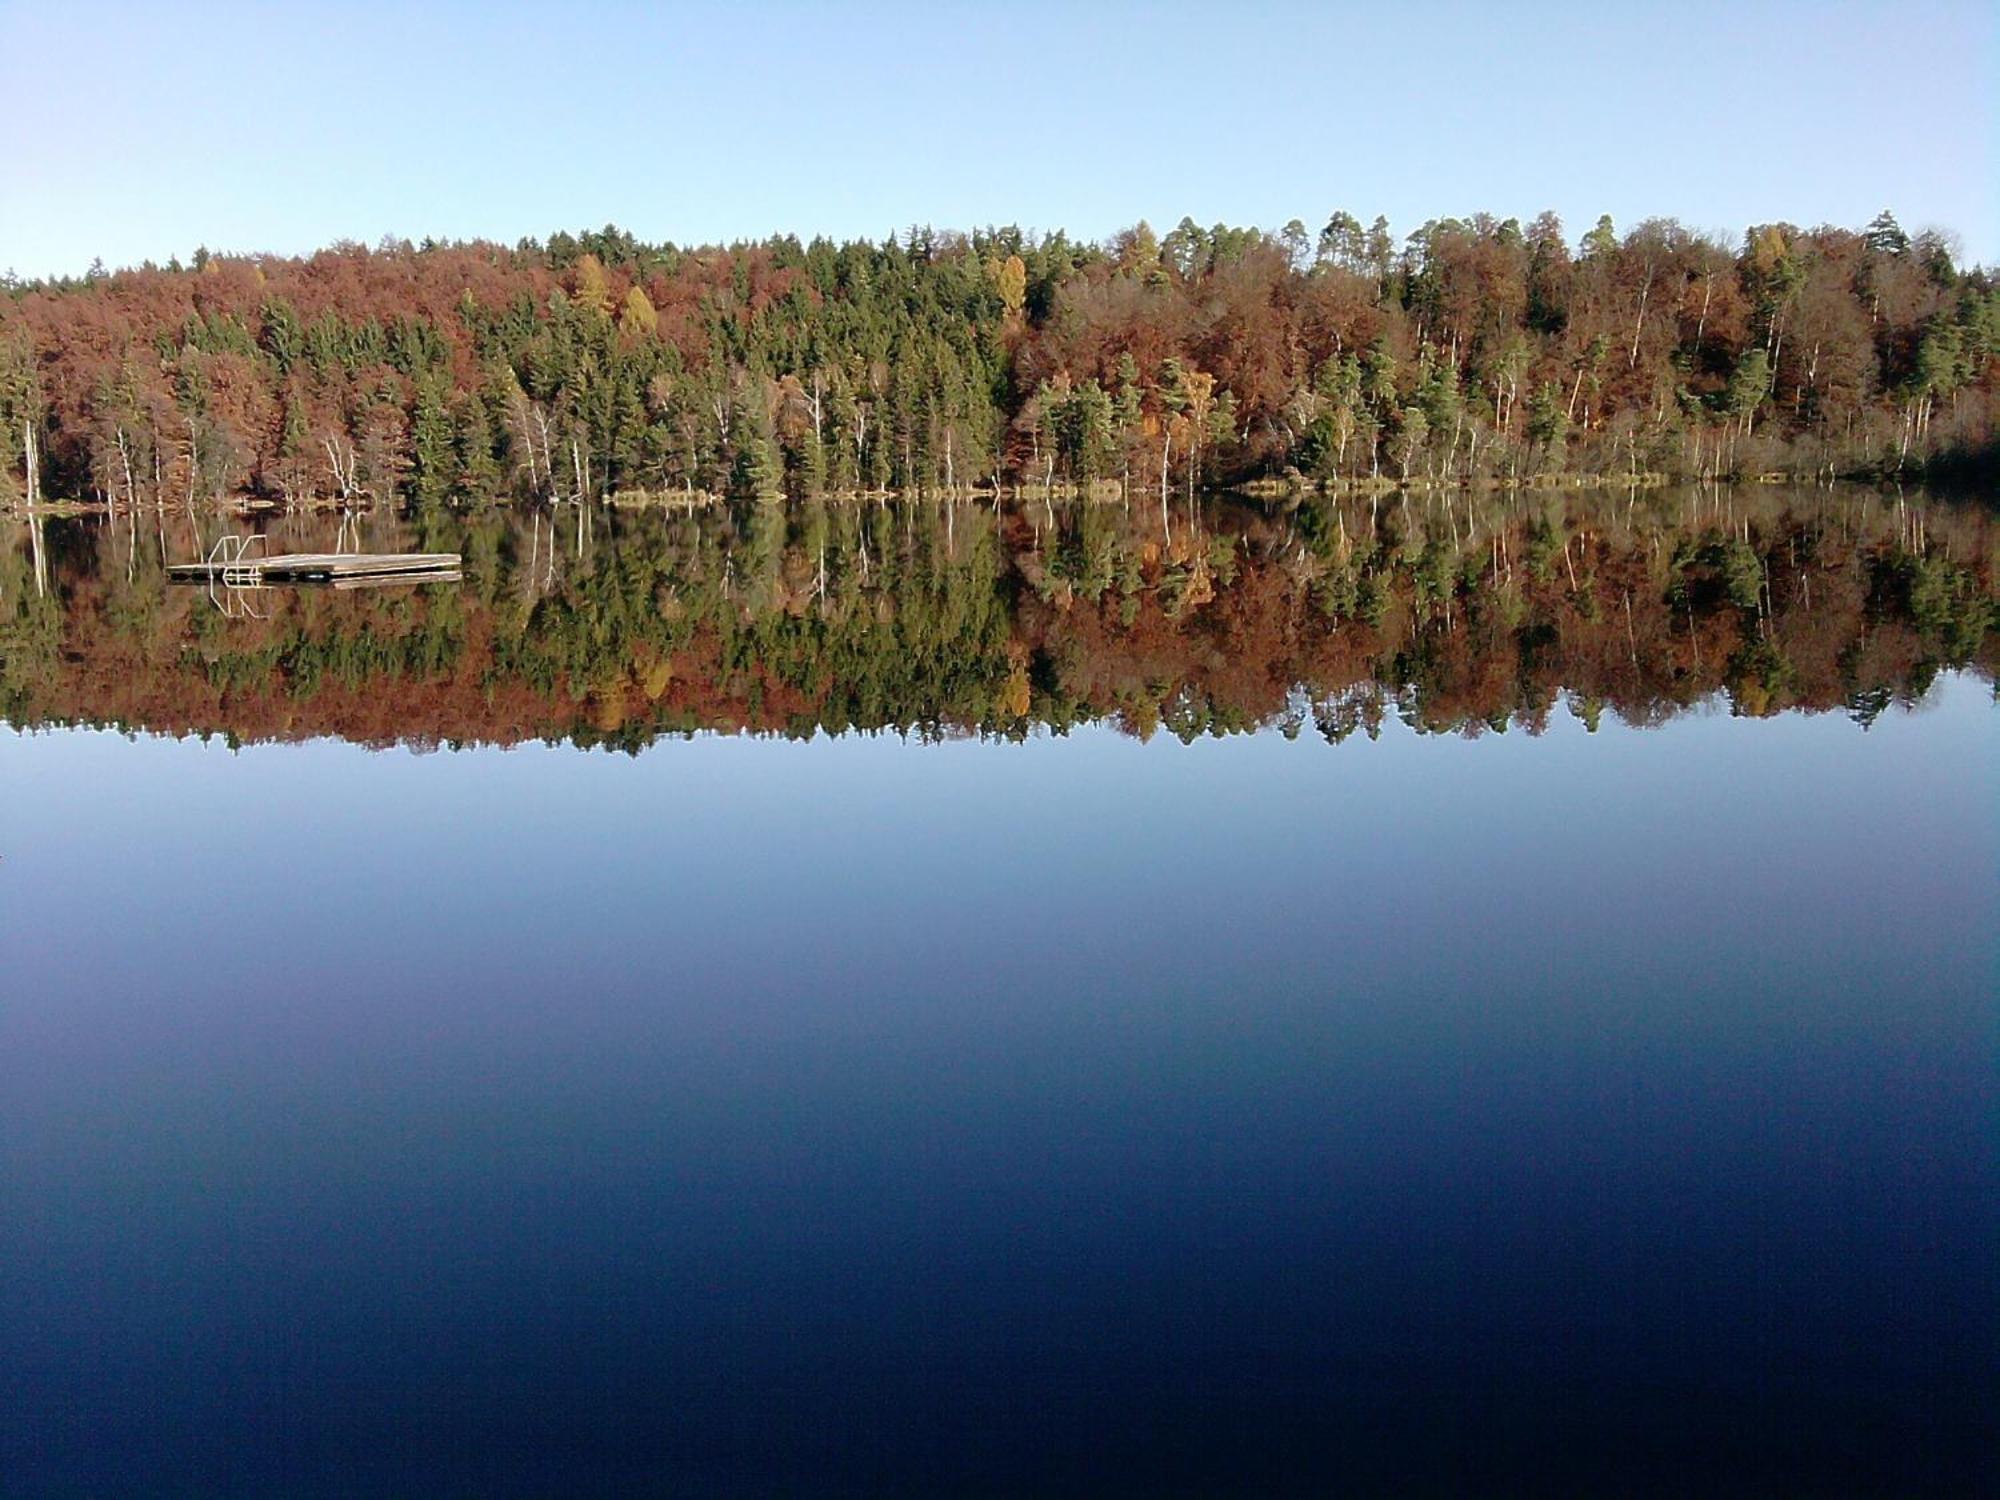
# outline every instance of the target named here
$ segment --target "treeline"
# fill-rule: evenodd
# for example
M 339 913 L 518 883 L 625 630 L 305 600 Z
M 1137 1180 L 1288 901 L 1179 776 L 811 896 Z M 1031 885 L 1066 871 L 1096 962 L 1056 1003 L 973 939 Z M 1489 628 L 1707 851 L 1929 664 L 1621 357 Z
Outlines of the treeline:
M 1973 462 L 1990 452 L 2000 363 L 2000 293 L 1988 271 L 1959 268 L 1939 235 L 1908 236 L 1886 212 L 1863 230 L 1761 225 L 1730 248 L 1664 219 L 1617 234 L 1607 218 L 1571 245 L 1557 219 L 1436 219 L 1404 238 L 1338 212 L 1315 235 L 1297 220 L 1277 233 L 1183 223 L 1161 238 L 1143 224 L 1103 246 L 1006 229 L 963 235 L 914 230 L 881 244 L 785 238 L 718 249 L 647 245 L 616 229 L 536 243 L 340 246 L 304 259 L 197 254 L 194 263 L 11 286 L 0 300 L 0 496 L 165 505 L 238 494 L 464 505 L 507 496 L 563 500 L 632 491 L 791 496 L 1104 483 L 1182 492 L 1251 478 L 1466 483 L 1568 473 L 1736 476 L 1773 471 L 1882 475 Z
M 509 743 L 541 737 L 631 749 L 696 729 L 1010 735 L 1098 722 L 1186 738 L 1271 727 L 1341 739 L 1399 716 L 1424 732 L 1538 731 L 1563 704 L 1594 726 L 1604 714 L 1647 725 L 1724 695 L 1738 714 L 1839 709 L 1865 723 L 1955 666 L 1994 676 L 2000 535 L 1987 508 L 1926 505 L 1864 492 L 1757 487 L 1552 494 L 1512 491 L 1297 496 L 1282 504 L 1177 498 L 1164 517 L 1154 506 L 1038 498 L 1030 503 L 746 500 L 686 512 L 513 509 L 364 518 L 364 547 L 440 546 L 464 553 L 465 583 L 421 590 L 208 592 L 166 584 L 161 559 L 199 549 L 215 522 L 168 510 L 92 519 L 21 519 L 0 533 L 0 716 L 16 724 L 91 723 L 259 740 L 334 735 L 369 743 Z M 299 515 L 279 521 L 278 545 L 323 550 L 334 521 Z

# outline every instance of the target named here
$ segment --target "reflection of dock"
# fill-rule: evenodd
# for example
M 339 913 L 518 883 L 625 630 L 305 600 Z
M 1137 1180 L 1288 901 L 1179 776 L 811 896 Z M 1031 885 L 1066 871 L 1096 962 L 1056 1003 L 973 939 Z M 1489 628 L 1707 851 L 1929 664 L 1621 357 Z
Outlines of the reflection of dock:
M 232 561 L 174 564 L 167 571 L 172 580 L 186 582 L 217 581 L 236 586 L 299 582 L 334 583 L 382 582 L 408 577 L 410 581 L 430 581 L 440 574 L 458 575 L 461 555 L 453 553 L 417 554 L 289 554 Z
M 433 582 L 458 581 L 462 557 L 456 553 L 365 554 L 361 553 L 308 553 L 252 556 L 249 541 L 225 536 L 205 561 L 170 565 L 168 577 L 177 582 L 220 584 L 232 587 L 261 587 L 276 584 L 318 583 L 342 587 L 357 587 L 394 582 Z

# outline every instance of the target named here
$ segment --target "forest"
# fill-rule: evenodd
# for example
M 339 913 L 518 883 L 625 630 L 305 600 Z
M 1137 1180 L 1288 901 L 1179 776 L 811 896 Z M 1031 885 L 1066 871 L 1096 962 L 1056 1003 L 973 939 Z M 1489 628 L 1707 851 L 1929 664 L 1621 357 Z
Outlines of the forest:
M 1958 667 L 1991 681 L 2000 662 L 2000 533 L 1991 510 L 1848 486 L 1716 486 L 1314 493 L 1278 498 L 1174 497 L 1169 508 L 1104 499 L 750 499 L 682 509 L 520 506 L 340 520 L 368 550 L 449 549 L 464 555 L 464 582 L 422 588 L 210 591 L 167 583 L 163 564 L 237 521 L 168 510 L 0 521 L 0 718 L 19 726 L 91 725 L 252 741 L 334 736 L 370 745 L 450 746 L 547 740 L 636 751 L 662 738 L 710 730 L 790 736 L 856 732 L 1009 738 L 1097 723 L 1184 739 L 1270 728 L 1340 741 L 1399 719 L 1423 733 L 1541 732 L 1564 709 L 1594 729 L 1605 716 L 1643 727 L 1723 700 L 1734 714 L 1838 711 L 1865 725 Z M 303 512 L 269 518 L 274 549 L 324 550 L 336 518 Z
M 1563 478 L 1975 477 L 1990 473 L 2000 352 L 2000 290 L 1989 271 L 1956 265 L 1947 235 L 1906 232 L 1887 211 L 1861 229 L 1759 224 L 1730 246 L 1665 219 L 1618 231 L 1606 217 L 1573 243 L 1555 217 L 1436 219 L 1397 240 L 1386 223 L 1336 211 L 1318 228 L 1136 227 L 1101 245 L 1001 228 L 965 234 L 912 229 L 877 243 L 794 239 L 698 248 L 646 244 L 615 228 L 520 243 L 341 244 L 304 258 L 196 252 L 192 261 L 5 286 L 0 302 L 0 504 L 56 501 L 156 507 L 235 497 L 458 509 L 490 502 L 1027 491 L 1186 494 L 1224 485 L 1485 487 Z

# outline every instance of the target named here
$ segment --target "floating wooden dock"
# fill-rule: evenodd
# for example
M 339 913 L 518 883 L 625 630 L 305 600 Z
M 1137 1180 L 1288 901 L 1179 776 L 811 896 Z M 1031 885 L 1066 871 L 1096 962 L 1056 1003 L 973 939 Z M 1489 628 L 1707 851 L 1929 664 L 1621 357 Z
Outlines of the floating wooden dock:
M 235 587 L 258 587 L 286 583 L 323 583 L 349 587 L 396 581 L 421 582 L 454 581 L 460 576 L 461 555 L 454 553 L 363 554 L 303 553 L 299 554 L 211 556 L 207 561 L 169 565 L 167 572 L 173 582 L 220 583 Z

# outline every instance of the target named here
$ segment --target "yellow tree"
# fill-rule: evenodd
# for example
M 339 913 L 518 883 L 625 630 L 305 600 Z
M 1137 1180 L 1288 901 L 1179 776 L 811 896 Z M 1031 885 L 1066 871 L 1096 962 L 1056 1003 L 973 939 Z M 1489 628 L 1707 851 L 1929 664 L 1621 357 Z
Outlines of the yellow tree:
M 986 269 L 1009 315 L 1018 317 L 1024 307 L 1026 286 L 1026 267 L 1019 255 L 1009 255 L 1003 260 L 997 257 L 989 259 Z
M 622 304 L 618 320 L 621 333 L 633 337 L 650 337 L 656 333 L 658 318 L 656 310 L 643 289 L 635 283 L 629 290 Z
M 607 274 L 601 261 L 593 254 L 586 253 L 575 263 L 574 298 L 579 306 L 600 316 L 609 316 L 611 303 Z

